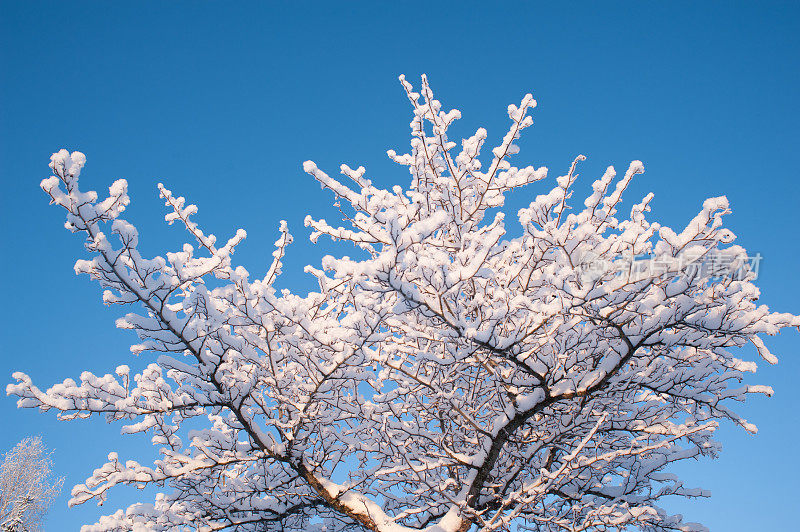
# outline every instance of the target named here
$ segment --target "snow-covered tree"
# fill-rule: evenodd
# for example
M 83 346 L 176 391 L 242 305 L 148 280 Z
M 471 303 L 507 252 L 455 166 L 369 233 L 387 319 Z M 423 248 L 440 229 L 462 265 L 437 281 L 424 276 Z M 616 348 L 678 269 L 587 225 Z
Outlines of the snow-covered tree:
M 24 439 L 5 455 L 0 471 L 0 532 L 34 532 L 42 529 L 45 515 L 53 500 L 60 492 L 64 478 L 53 479 L 51 472 L 52 463 L 51 452 L 47 451 L 39 437 L 30 437 Z
M 79 189 L 78 178 L 86 159 L 82 153 L 62 150 L 51 157 L 52 176 L 40 184 L 53 202 L 67 211 L 67 229 L 85 236 L 90 259 L 77 261 L 75 268 L 101 283 L 104 303 L 140 306 L 116 324 L 139 334 L 133 353 L 161 353 L 136 376 L 123 364 L 111 375 L 84 374 L 42 391 L 22 372 L 7 389 L 23 406 L 57 411 L 62 420 L 100 415 L 125 423 L 123 433 L 149 432 L 162 457 L 148 466 L 114 454 L 72 493 L 71 505 L 104 500 L 109 489 L 119 484 L 168 486 L 154 501 L 123 509 L 82 530 L 368 530 L 382 532 L 496 530 L 704 530 L 659 506 L 665 496 L 706 497 L 706 491 L 687 487 L 669 471 L 671 463 L 718 453 L 714 434 L 720 420 L 729 420 L 754 433 L 756 429 L 729 406 L 753 393 L 771 394 L 771 388 L 741 383 L 757 364 L 733 357 L 733 350 L 751 343 L 768 363 L 777 362 L 760 337 L 800 325 L 800 317 L 772 312 L 756 303 L 759 293 L 745 252 L 721 223 L 729 208 L 725 197 L 709 199 L 683 230 L 676 231 L 647 219 L 652 193 L 631 207 L 628 218 L 617 217 L 623 192 L 644 167 L 636 160 L 620 178 L 610 166 L 580 206 L 571 199 L 581 155 L 546 189 L 547 168 L 511 166 L 520 132 L 531 125 L 532 96 L 507 109 L 512 125 L 486 164 L 479 157 L 488 133 L 482 128 L 458 145 L 447 134 L 460 112 L 443 112 L 424 77 L 420 93 L 400 79 L 413 108 L 411 152 L 387 155 L 411 173 L 410 187 L 375 188 L 362 168 L 340 167 L 350 186 L 306 162 L 303 169 L 334 194 L 344 226 L 308 217 L 312 242 L 323 236 L 355 244 L 364 253 L 358 258 L 325 256 L 319 267 L 306 267 L 320 288 L 304 296 L 274 288 L 291 235 L 282 221 L 273 261 L 262 278 L 231 262 L 234 249 L 246 236 L 242 229 L 221 245 L 191 219 L 198 209 L 159 184 L 168 211 L 166 222 L 182 224 L 195 244 L 151 259 L 140 255 L 136 228 L 119 217 L 129 203 L 125 180 L 115 181 L 106 200 Z M 540 191 L 507 230 L 502 208 L 506 192 L 523 187 Z

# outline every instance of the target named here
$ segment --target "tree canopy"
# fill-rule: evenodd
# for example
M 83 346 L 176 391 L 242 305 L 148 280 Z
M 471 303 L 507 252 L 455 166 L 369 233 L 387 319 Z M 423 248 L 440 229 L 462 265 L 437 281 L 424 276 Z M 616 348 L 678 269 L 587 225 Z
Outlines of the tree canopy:
M 621 176 L 610 166 L 580 205 L 572 197 L 581 155 L 549 186 L 548 168 L 511 165 L 521 131 L 532 125 L 532 95 L 508 107 L 510 129 L 482 163 L 481 152 L 488 135 L 484 128 L 457 144 L 447 134 L 460 112 L 443 110 L 424 77 L 419 93 L 400 77 L 413 111 L 410 152 L 388 156 L 411 173 L 409 187 L 375 188 L 362 168 L 340 167 L 345 180 L 332 177 L 308 160 L 303 169 L 333 194 L 343 217 L 339 224 L 307 216 L 312 242 L 323 236 L 357 245 L 362 257 L 323 257 L 320 267 L 305 267 L 319 287 L 305 296 L 274 288 L 292 237 L 282 221 L 272 263 L 260 277 L 233 262 L 232 253 L 247 235 L 241 228 L 221 246 L 191 219 L 198 209 L 159 184 L 168 212 L 165 221 L 183 225 L 194 244 L 150 259 L 139 254 L 137 229 L 119 216 L 129 203 L 126 180 L 115 181 L 106 200 L 78 188 L 86 157 L 63 149 L 50 158 L 53 175 L 40 184 L 55 204 L 67 210 L 67 229 L 83 235 L 92 258 L 79 260 L 74 268 L 102 284 L 104 303 L 139 306 L 116 324 L 139 334 L 133 353 L 157 353 L 152 362 L 138 375 L 122 364 L 113 375 L 84 374 L 42 391 L 22 372 L 8 388 L 22 406 L 56 410 L 63 420 L 101 415 L 124 424 L 125 433 L 149 432 L 162 457 L 149 466 L 109 453 L 108 462 L 72 491 L 71 504 L 105 500 L 107 491 L 118 484 L 168 486 L 152 503 L 139 503 L 83 528 L 86 532 L 113 530 L 370 530 L 378 532 L 497 530 L 706 530 L 661 507 L 664 496 L 706 497 L 703 489 L 686 487 L 669 469 L 672 463 L 720 452 L 714 433 L 722 419 L 756 432 L 730 405 L 754 393 L 771 394 L 770 387 L 741 383 L 757 364 L 734 357 L 734 350 L 751 343 L 766 362 L 777 362 L 761 338 L 800 324 L 798 316 L 771 312 L 760 304 L 750 257 L 722 224 L 729 205 L 724 197 L 708 199 L 682 231 L 648 220 L 651 193 L 620 217 L 622 194 L 644 165 L 635 160 Z M 518 225 L 512 237 L 503 208 L 506 193 L 519 188 L 538 191 L 510 223 Z
M 51 453 L 47 451 L 40 437 L 28 437 L 19 442 L 14 448 L 5 454 L 0 471 L 0 532 L 35 532 L 43 529 L 45 515 L 52 502 L 59 495 L 64 478 L 53 478 L 51 471 L 52 466 Z

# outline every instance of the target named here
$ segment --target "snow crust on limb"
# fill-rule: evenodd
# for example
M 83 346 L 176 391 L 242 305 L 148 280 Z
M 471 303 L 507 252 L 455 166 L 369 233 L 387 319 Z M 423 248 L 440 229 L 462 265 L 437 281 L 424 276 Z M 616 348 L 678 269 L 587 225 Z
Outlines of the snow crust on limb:
M 627 219 L 618 218 L 625 190 L 644 166 L 635 160 L 619 180 L 612 166 L 595 182 L 582 207 L 571 200 L 582 155 L 549 187 L 540 184 L 530 204 L 516 213 L 522 236 L 507 237 L 505 212 L 486 217 L 488 210 L 502 208 L 506 192 L 546 180 L 547 168 L 511 165 L 521 131 L 532 125 L 530 94 L 508 109 L 510 128 L 482 163 L 480 155 L 489 133 L 482 128 L 458 144 L 447 136 L 460 111 L 444 111 L 424 76 L 418 93 L 402 76 L 400 81 L 413 109 L 410 152 L 387 154 L 411 173 L 410 187 L 377 188 L 362 168 L 340 167 L 348 184 L 307 161 L 303 169 L 334 195 L 343 212 L 341 226 L 307 216 L 313 242 L 323 236 L 351 242 L 365 251 L 367 259 L 325 256 L 319 267 L 307 266 L 320 288 L 303 296 L 273 287 L 292 237 L 282 221 L 271 264 L 260 279 L 233 263 L 233 252 L 247 235 L 240 229 L 221 247 L 191 219 L 198 209 L 159 184 L 168 211 L 165 222 L 182 224 L 194 243 L 152 259 L 140 256 L 136 227 L 118 217 L 129 203 L 124 179 L 113 183 L 106 200 L 78 188 L 84 154 L 62 150 L 51 157 L 52 176 L 41 183 L 53 202 L 67 211 L 67 229 L 84 234 L 91 259 L 77 261 L 75 269 L 101 283 L 104 303 L 139 306 L 116 325 L 139 334 L 133 353 L 157 353 L 156 359 L 137 375 L 121 365 L 113 375 L 84 374 L 43 391 L 21 372 L 6 389 L 23 406 L 56 411 L 64 420 L 100 414 L 123 423 L 123 433 L 149 432 L 162 457 L 147 466 L 114 454 L 72 493 L 71 505 L 104 498 L 118 484 L 167 486 L 152 503 L 132 505 L 83 528 L 87 531 L 134 530 L 371 530 L 376 532 L 505 530 L 515 524 L 530 530 L 706 530 L 659 506 L 664 496 L 706 497 L 707 491 L 688 487 L 667 469 L 674 462 L 719 453 L 714 433 L 721 419 L 757 431 L 730 407 L 753 393 L 771 394 L 771 388 L 740 383 L 757 365 L 732 356 L 735 349 L 751 343 L 770 364 L 777 360 L 760 337 L 800 325 L 800 318 L 759 305 L 753 274 L 721 275 L 691 267 L 687 257 L 721 257 L 740 264 L 747 255 L 721 223 L 729 208 L 724 197 L 708 200 L 684 229 L 676 231 L 647 220 L 652 193 L 633 206 Z M 587 260 L 618 266 L 625 257 L 647 256 L 659 268 L 609 268 L 586 275 Z

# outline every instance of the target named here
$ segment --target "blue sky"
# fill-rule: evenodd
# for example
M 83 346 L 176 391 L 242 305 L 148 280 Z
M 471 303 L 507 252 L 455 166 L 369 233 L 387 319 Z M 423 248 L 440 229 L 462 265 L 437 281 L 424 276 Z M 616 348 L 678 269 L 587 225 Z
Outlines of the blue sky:
M 505 107 L 530 91 L 539 102 L 517 161 L 549 167 L 553 176 L 563 173 L 578 152 L 589 156 L 581 171 L 587 188 L 609 163 L 623 170 L 633 158 L 643 160 L 646 170 L 627 196 L 630 203 L 653 190 L 653 218 L 681 229 L 708 196 L 728 195 L 734 212 L 727 221 L 747 250 L 764 256 L 759 282 L 765 303 L 780 311 L 800 311 L 797 238 L 800 193 L 795 158 L 800 141 L 800 4 L 791 2 L 570 2 L 503 2 L 491 7 L 475 2 L 441 3 L 93 2 L 1 2 L 0 10 L 0 140 L 3 303 L 0 307 L 0 373 L 7 383 L 13 370 L 26 371 L 43 388 L 87 369 L 102 374 L 121 364 L 144 365 L 147 354 L 132 362 L 128 347 L 136 339 L 112 327 L 119 310 L 102 306 L 99 288 L 71 271 L 75 259 L 84 255 L 80 240 L 63 230 L 63 213 L 49 206 L 37 183 L 48 174 L 48 155 L 62 147 L 88 154 L 83 186 L 104 190 L 116 177 L 128 178 L 133 204 L 125 217 L 139 226 L 143 250 L 153 255 L 178 247 L 185 239 L 177 227 L 165 228 L 155 185 L 161 181 L 199 206 L 203 228 L 225 239 L 239 226 L 249 231 L 235 258 L 255 274 L 268 266 L 279 219 L 286 219 L 296 238 L 285 267 L 284 285 L 300 291 L 310 285 L 301 268 L 328 252 L 349 253 L 348 249 L 309 245 L 302 219 L 307 213 L 334 218 L 329 196 L 302 172 L 302 161 L 312 159 L 331 173 L 341 164 L 364 165 L 377 184 L 407 183 L 407 174 L 385 158 L 386 149 L 406 149 L 410 112 L 396 76 L 404 72 L 413 83 L 425 72 L 445 106 L 461 109 L 464 118 L 454 133 L 465 137 L 482 125 L 498 140 L 506 128 Z M 727 425 L 720 432 L 725 450 L 719 459 L 681 466 L 688 485 L 701 485 L 714 492 L 711 500 L 672 503 L 669 507 L 718 531 L 791 530 L 795 516 L 800 400 L 798 393 L 800 334 L 792 330 L 767 342 L 782 361 L 774 368 L 763 363 L 755 380 L 775 387 L 773 399 L 755 398 L 740 410 L 761 429 L 756 438 Z M 56 471 L 66 476 L 67 489 L 50 514 L 47 530 L 72 530 L 135 499 L 135 489 L 112 495 L 106 505 L 66 509 L 69 487 L 84 480 L 112 449 L 143 462 L 152 455 L 147 438 L 120 437 L 119 427 L 100 420 L 64 423 L 38 411 L 16 410 L 13 398 L 0 397 L 0 448 L 8 449 L 26 435 L 39 434 L 55 451 Z

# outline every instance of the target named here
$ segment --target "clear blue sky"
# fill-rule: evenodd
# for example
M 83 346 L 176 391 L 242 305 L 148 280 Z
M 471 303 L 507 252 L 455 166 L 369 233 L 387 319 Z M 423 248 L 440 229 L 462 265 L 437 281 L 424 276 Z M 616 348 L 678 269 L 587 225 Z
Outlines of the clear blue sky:
M 558 2 L 423 3 L 73 2 L 1 2 L 0 10 L 0 153 L 3 303 L 0 307 L 0 374 L 6 384 L 13 370 L 26 371 L 42 388 L 88 369 L 101 374 L 124 362 L 140 367 L 149 356 L 130 362 L 131 336 L 112 327 L 119 310 L 102 307 L 99 288 L 71 271 L 74 260 L 83 254 L 80 240 L 63 230 L 63 213 L 49 206 L 37 183 L 48 174 L 48 155 L 62 147 L 84 151 L 89 160 L 81 182 L 101 190 L 117 177 L 128 178 L 133 204 L 126 217 L 139 226 L 144 251 L 160 254 L 186 240 L 176 227 L 165 230 L 155 184 L 160 181 L 198 205 L 203 226 L 223 239 L 242 226 L 250 236 L 235 256 L 254 274 L 267 266 L 279 219 L 286 219 L 296 237 L 285 270 L 284 284 L 298 290 L 310 285 L 300 269 L 332 248 L 310 246 L 302 220 L 308 211 L 331 218 L 330 197 L 302 172 L 301 162 L 310 158 L 332 173 L 340 163 L 363 164 L 378 184 L 406 183 L 407 173 L 386 160 L 385 150 L 406 148 L 410 110 L 396 79 L 403 72 L 413 81 L 426 72 L 442 101 L 464 113 L 458 134 L 469 135 L 482 124 L 498 139 L 506 127 L 505 107 L 531 91 L 540 103 L 518 160 L 550 167 L 553 176 L 561 174 L 579 152 L 589 157 L 582 170 L 586 187 L 609 163 L 625 169 L 631 159 L 642 159 L 647 170 L 628 196 L 630 202 L 653 190 L 653 218 L 680 228 L 709 196 L 728 195 L 734 210 L 727 222 L 747 250 L 762 253 L 762 300 L 778 311 L 800 311 L 797 150 L 800 143 L 800 7 L 797 2 L 590 2 L 554 7 Z M 767 342 L 782 360 L 777 367 L 762 366 L 755 380 L 775 387 L 774 399 L 755 398 L 740 410 L 761 428 L 756 438 L 727 426 L 720 433 L 725 449 L 720 459 L 681 467 L 688 483 L 712 489 L 713 499 L 670 506 L 716 531 L 795 530 L 800 397 L 799 333 L 790 331 Z M 144 461 L 151 456 L 148 439 L 119 436 L 119 427 L 100 420 L 64 423 L 38 411 L 16 410 L 13 398 L 0 397 L 0 448 L 8 449 L 26 435 L 39 433 L 55 451 L 56 468 L 69 486 L 52 511 L 47 530 L 72 530 L 134 500 L 134 489 L 112 496 L 104 507 L 65 508 L 69 487 L 84 480 L 111 450 Z

